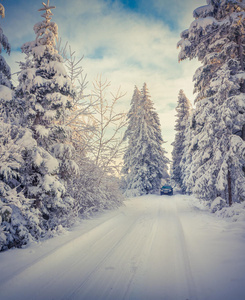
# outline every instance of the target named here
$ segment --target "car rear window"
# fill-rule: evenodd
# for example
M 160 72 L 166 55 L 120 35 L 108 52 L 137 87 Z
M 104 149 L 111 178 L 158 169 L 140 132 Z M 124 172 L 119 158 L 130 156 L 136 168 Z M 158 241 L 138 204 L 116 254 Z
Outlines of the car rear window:
M 171 189 L 173 187 L 169 186 L 164 186 L 161 188 Z

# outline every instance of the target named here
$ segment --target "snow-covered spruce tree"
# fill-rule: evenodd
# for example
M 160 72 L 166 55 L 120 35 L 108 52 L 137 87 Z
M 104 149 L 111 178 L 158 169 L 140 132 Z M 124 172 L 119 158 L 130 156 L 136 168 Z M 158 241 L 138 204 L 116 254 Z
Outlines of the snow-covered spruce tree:
M 140 195 L 158 192 L 163 178 L 168 178 L 168 174 L 167 172 L 169 160 L 165 156 L 165 151 L 162 147 L 163 140 L 162 138 L 159 118 L 154 109 L 152 100 L 150 98 L 146 84 L 144 84 L 141 94 L 140 99 L 138 98 L 139 94 L 136 88 L 133 96 L 131 112 L 129 114 L 129 128 L 127 131 L 127 136 L 129 140 L 128 146 L 129 148 L 125 157 L 125 179 L 127 187 L 126 195 Z M 135 124 L 134 126 L 130 120 L 131 118 L 135 120 Z
M 178 98 L 178 103 L 176 109 L 177 113 L 176 117 L 177 117 L 175 128 L 176 131 L 175 140 L 172 144 L 173 145 L 172 158 L 173 163 L 172 168 L 172 174 L 171 176 L 175 183 L 182 189 L 183 193 L 185 189 L 183 186 L 183 175 L 181 167 L 181 160 L 183 159 L 184 153 L 185 148 L 186 136 L 185 136 L 187 128 L 189 124 L 188 122 L 191 110 L 191 104 L 184 93 L 183 90 L 180 90 Z
M 183 193 L 191 194 L 193 192 L 190 188 L 190 176 L 192 168 L 192 144 L 193 138 L 192 121 L 193 109 L 192 111 L 191 109 L 189 118 L 187 121 L 186 130 L 185 128 L 184 137 L 185 137 L 183 145 L 184 147 L 183 154 L 180 163 L 181 172 L 182 190 Z
M 202 66 L 197 70 L 194 76 L 195 84 L 195 90 L 198 94 L 196 98 L 196 109 L 193 116 L 192 123 L 193 139 L 189 149 L 192 159 L 189 179 L 187 183 L 190 189 L 202 199 L 218 202 L 222 204 L 224 201 L 230 205 L 234 202 L 245 201 L 245 99 L 244 45 L 245 39 L 244 31 L 245 19 L 245 1 L 227 0 L 208 0 L 208 5 L 198 8 L 194 12 L 195 21 L 191 23 L 190 27 L 181 34 L 181 41 L 177 44 L 182 48 L 178 59 L 182 60 L 187 58 L 191 59 L 196 57 L 202 62 Z
M 32 135 L 36 142 L 36 146 L 31 149 L 26 149 L 23 155 L 25 163 L 23 170 L 25 177 L 24 188 L 25 186 L 25 194 L 29 199 L 33 199 L 33 206 L 40 211 L 41 225 L 44 231 L 54 229 L 57 225 L 68 226 L 73 222 L 72 214 L 74 205 L 74 200 L 67 192 L 66 188 L 67 182 L 77 171 L 77 166 L 72 159 L 72 154 L 73 148 L 68 142 L 70 131 L 64 124 L 66 116 L 70 107 L 70 100 L 73 94 L 72 87 L 63 64 L 63 60 L 55 48 L 55 40 L 58 34 L 58 27 L 51 19 L 52 14 L 50 9 L 55 7 L 49 6 L 49 0 L 47 4 L 43 3 L 44 7 L 38 11 L 44 11 L 44 21 L 38 23 L 33 27 L 36 34 L 36 41 L 25 43 L 22 47 L 22 51 L 26 54 L 26 58 L 25 62 L 20 64 L 21 70 L 19 77 L 19 85 L 16 89 L 16 95 L 24 102 L 25 108 L 25 116 L 23 122 L 31 131 Z
M 125 151 L 123 159 L 124 163 L 122 168 L 121 173 L 127 175 L 129 172 L 130 168 L 132 164 L 131 160 L 133 156 L 132 150 L 133 151 L 134 150 L 134 146 L 133 146 L 135 141 L 134 138 L 130 138 L 133 137 L 134 132 L 135 132 L 137 124 L 137 120 L 139 103 L 141 98 L 141 93 L 136 85 L 135 88 L 132 99 L 131 100 L 131 107 L 127 115 L 127 119 L 128 125 L 126 131 L 125 131 L 123 140 L 128 140 L 128 146 Z
M 0 114 L 1 122 L 11 123 L 18 126 L 19 124 L 20 110 L 18 109 L 22 106 L 16 101 L 15 101 L 12 82 L 11 81 L 11 70 L 5 59 L 1 54 L 4 49 L 8 55 L 10 55 L 11 49 L 8 39 L 3 32 L 3 30 L 0 23 Z M 5 18 L 5 11 L 4 6 L 0 3 L 0 17 Z
M 21 169 L 23 164 L 22 152 L 24 148 L 28 148 L 36 142 L 32 138 L 30 132 L 12 123 L 3 122 L 0 117 L 0 251 L 13 247 L 20 247 L 32 240 L 38 238 L 41 232 L 38 216 L 39 212 L 34 208 L 32 206 L 32 201 L 26 198 L 23 192 L 22 186 L 23 177 L 21 173 Z
M 19 126 L 18 119 L 16 112 L 16 103 L 14 100 L 11 79 L 11 71 L 4 58 L 0 55 L 0 251 L 14 246 L 18 247 L 26 243 L 35 236 L 39 230 L 38 223 L 35 212 L 31 212 L 29 200 L 25 198 L 20 187 L 22 179 L 20 170 L 23 162 L 21 152 L 25 143 L 30 144 L 30 137 L 25 130 Z M 3 49 L 10 55 L 10 46 L 7 38 L 3 33 L 1 26 L 0 28 L 0 54 Z M 4 7 L 0 3 L 0 15 L 4 18 Z

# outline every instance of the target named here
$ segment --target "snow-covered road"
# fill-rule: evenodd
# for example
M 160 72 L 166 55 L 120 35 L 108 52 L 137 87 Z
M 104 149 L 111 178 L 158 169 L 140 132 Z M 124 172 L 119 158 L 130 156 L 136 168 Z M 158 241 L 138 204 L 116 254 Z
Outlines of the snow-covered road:
M 150 300 L 161 299 L 172 300 L 192 300 L 196 299 L 223 300 L 245 300 L 245 230 L 241 223 L 237 224 L 218 218 L 197 206 L 191 197 L 179 195 L 169 196 L 151 195 L 127 200 L 124 207 L 91 220 L 83 221 L 76 229 L 69 233 L 26 248 L 11 250 L 0 254 L 0 300 L 27 300 L 72 299 L 83 300 L 118 299 Z

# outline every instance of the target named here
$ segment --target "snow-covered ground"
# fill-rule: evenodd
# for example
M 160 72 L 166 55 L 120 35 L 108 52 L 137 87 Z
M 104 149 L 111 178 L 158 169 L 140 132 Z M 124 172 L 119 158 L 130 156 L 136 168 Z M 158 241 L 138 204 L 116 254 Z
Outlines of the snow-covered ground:
M 15 249 L 0 253 L 0 300 L 76 299 L 80 300 L 119 299 L 150 300 L 160 299 L 173 300 L 192 300 L 196 299 L 223 300 L 241 300 L 245 298 L 245 223 L 239 222 L 232 222 L 228 219 L 222 219 L 208 212 L 196 202 L 194 198 L 180 195 L 168 196 L 151 195 L 132 199 L 125 201 L 125 206 L 91 220 L 85 220 L 70 232 L 38 244 L 34 244 L 24 249 Z

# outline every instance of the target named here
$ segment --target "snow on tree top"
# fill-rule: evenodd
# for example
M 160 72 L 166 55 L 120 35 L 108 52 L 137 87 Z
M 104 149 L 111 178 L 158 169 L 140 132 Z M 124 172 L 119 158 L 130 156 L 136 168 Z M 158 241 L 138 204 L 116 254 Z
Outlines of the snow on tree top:
M 51 18 L 51 17 L 53 14 L 51 13 L 51 9 L 55 9 L 57 7 L 53 6 L 49 6 L 49 0 L 47 2 L 47 3 L 46 5 L 43 1 L 42 3 L 44 7 L 44 8 L 39 9 L 38 11 L 47 11 L 41 16 L 45 18 L 47 23 L 50 22 Z
M 38 10 L 39 11 L 44 11 L 44 10 L 48 11 L 48 10 L 56 8 L 55 6 L 49 6 L 49 0 L 47 2 L 47 3 L 46 5 L 43 1 L 42 3 L 44 6 L 45 7 Z

